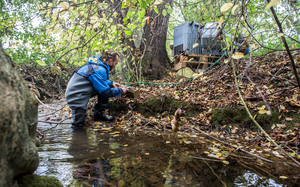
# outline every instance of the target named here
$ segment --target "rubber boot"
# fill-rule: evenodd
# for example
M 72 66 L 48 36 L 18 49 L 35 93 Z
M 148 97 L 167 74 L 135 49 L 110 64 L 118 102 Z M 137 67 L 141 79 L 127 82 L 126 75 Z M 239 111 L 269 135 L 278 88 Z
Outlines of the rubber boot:
M 104 113 L 105 110 L 108 106 L 108 104 L 96 104 L 95 106 L 94 117 L 94 121 L 110 121 L 114 120 L 114 117 L 112 116 L 106 116 Z
M 82 128 L 85 124 L 86 114 L 86 110 L 82 108 L 77 108 L 75 111 L 75 120 L 72 124 L 72 128 L 75 129 Z

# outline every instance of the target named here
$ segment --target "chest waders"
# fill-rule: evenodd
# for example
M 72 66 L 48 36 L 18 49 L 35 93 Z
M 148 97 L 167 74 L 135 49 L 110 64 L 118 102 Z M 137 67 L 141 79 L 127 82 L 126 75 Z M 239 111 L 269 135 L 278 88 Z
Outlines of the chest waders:
M 110 121 L 115 118 L 112 116 L 105 116 L 104 111 L 108 106 L 108 97 L 104 97 L 99 94 L 92 84 L 87 78 L 95 73 L 93 68 L 88 68 L 89 70 L 84 76 L 77 73 L 79 70 L 85 66 L 92 67 L 91 63 L 83 66 L 77 71 L 72 75 L 68 83 L 65 96 L 66 96 L 66 100 L 68 104 L 72 111 L 72 127 L 74 129 L 83 127 L 85 124 L 87 105 L 90 98 L 97 95 L 98 99 L 98 103 L 95 106 L 94 113 L 94 117 L 93 117 L 95 121 Z

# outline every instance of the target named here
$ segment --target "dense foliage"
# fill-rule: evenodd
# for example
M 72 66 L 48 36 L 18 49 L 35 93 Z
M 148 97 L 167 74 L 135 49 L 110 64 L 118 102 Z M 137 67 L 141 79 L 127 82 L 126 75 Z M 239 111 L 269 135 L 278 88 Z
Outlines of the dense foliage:
M 167 44 L 173 44 L 173 27 L 185 21 L 194 21 L 203 24 L 210 22 L 219 22 L 230 36 L 222 37 L 229 47 L 233 40 L 233 36 L 238 33 L 243 33 L 251 42 L 255 55 L 259 55 L 274 51 L 280 51 L 284 50 L 277 25 L 267 5 L 268 1 L 226 1 L 174 0 L 174 4 L 165 3 L 161 0 L 110 0 L 80 0 L 66 1 L 40 0 L 36 1 L 28 0 L 5 0 L 0 3 L 2 8 L 0 14 L 0 33 L 4 46 L 15 62 L 30 64 L 36 63 L 43 66 L 52 64 L 58 60 L 65 65 L 69 64 L 80 65 L 84 63 L 88 57 L 105 49 L 112 49 L 124 54 L 124 62 L 119 69 L 128 67 L 136 62 L 136 49 L 147 38 L 141 38 L 144 26 L 148 24 L 154 24 L 153 17 L 148 17 L 149 13 L 152 9 L 159 15 L 171 14 L 168 30 Z M 300 47 L 299 41 L 300 35 L 299 15 L 300 3 L 296 1 L 283 0 L 281 1 L 275 0 L 271 3 L 284 29 L 283 33 L 291 49 Z M 128 42 L 138 43 L 137 47 L 131 46 Z M 158 6 L 163 4 L 164 8 L 159 11 Z M 169 45 L 166 46 L 169 51 Z

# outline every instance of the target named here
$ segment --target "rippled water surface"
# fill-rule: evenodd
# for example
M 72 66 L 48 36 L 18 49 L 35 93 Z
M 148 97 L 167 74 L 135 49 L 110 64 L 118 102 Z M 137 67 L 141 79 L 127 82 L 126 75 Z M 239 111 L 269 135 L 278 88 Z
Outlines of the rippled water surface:
M 189 155 L 197 155 L 201 156 L 207 145 L 203 145 L 203 150 L 193 147 L 193 145 L 175 144 L 172 140 L 173 133 L 165 133 L 158 131 L 154 131 L 151 133 L 144 133 L 147 129 L 140 130 L 133 132 L 123 132 L 119 129 L 112 128 L 109 126 L 101 126 L 95 129 L 88 129 L 85 131 L 73 131 L 70 124 L 61 124 L 56 127 L 44 132 L 45 136 L 42 141 L 42 144 L 39 148 L 40 164 L 35 173 L 39 175 L 44 175 L 53 176 L 60 180 L 64 186 L 79 186 L 83 182 L 87 183 L 91 186 L 108 186 L 112 185 L 121 186 L 222 186 L 225 184 L 228 186 L 286 186 L 277 183 L 273 180 L 252 172 L 233 164 L 227 165 L 221 162 L 208 161 L 191 158 Z M 39 123 L 38 126 L 39 131 L 43 131 L 55 126 L 57 124 Z M 40 115 L 54 110 L 45 109 L 45 106 L 40 106 Z M 62 103 L 47 105 L 53 108 L 60 108 Z M 61 118 L 68 116 L 67 112 L 61 116 L 58 115 L 50 119 Z M 40 117 L 39 120 L 45 120 L 46 117 Z M 167 143 L 168 137 L 171 141 Z

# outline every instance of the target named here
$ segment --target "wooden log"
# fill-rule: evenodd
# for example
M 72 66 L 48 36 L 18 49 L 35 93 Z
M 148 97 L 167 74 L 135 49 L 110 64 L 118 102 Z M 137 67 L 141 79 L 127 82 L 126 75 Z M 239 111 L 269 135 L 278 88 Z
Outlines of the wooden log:
M 175 64 L 173 69 L 176 71 L 184 67 L 186 67 L 197 68 L 200 63 L 199 69 L 204 69 L 206 66 L 206 69 L 209 65 L 214 64 L 210 62 L 206 62 L 190 61 L 183 61 L 181 62 L 180 62 L 176 64 Z

